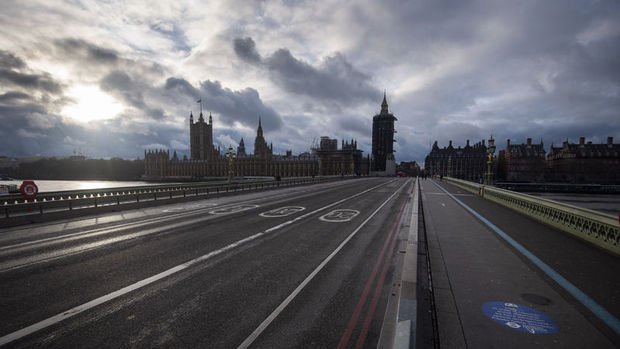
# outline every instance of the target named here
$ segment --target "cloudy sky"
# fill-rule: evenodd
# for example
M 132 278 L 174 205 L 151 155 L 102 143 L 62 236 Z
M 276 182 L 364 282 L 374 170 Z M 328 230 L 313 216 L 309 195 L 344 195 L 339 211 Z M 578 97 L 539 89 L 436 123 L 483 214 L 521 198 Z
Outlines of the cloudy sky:
M 267 140 L 277 153 L 307 151 L 319 136 L 356 139 L 366 154 L 370 152 L 372 117 L 378 110 L 386 89 L 390 108 L 397 118 L 396 161 L 423 160 L 435 139 L 443 147 L 450 140 L 463 146 L 468 138 L 474 143 L 493 134 L 502 149 L 507 138 L 520 144 L 530 137 L 548 145 L 584 136 L 597 143 L 612 135 L 620 143 L 620 4 L 616 1 L 561 0 L 479 1 L 456 0 L 268 1 L 81 1 L 0 1 L 0 156 L 67 156 L 76 151 L 90 157 L 142 158 L 144 149 L 165 148 L 188 154 L 189 143 L 188 116 L 199 112 L 198 98 L 205 102 L 204 113 L 212 113 L 215 125 L 214 139 L 221 147 L 236 146 L 242 136 L 251 150 L 260 115 Z

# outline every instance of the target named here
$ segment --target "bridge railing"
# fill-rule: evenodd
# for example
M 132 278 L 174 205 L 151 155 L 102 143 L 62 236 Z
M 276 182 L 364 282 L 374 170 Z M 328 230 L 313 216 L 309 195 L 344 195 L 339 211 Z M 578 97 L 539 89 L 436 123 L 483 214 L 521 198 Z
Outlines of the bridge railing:
M 209 182 L 194 182 L 133 186 L 118 187 L 110 188 L 88 189 L 48 192 L 42 192 L 37 195 L 37 200 L 42 201 L 58 200 L 77 197 L 106 196 L 123 195 L 123 193 L 130 193 L 137 194 L 157 192 L 164 192 L 182 190 L 190 190 L 196 188 L 213 187 L 226 185 L 227 181 L 225 179 Z M 0 197 L 0 204 L 8 204 L 26 202 L 19 194 L 13 194 Z M 250 181 L 235 181 L 235 184 L 250 184 L 272 182 L 272 178 L 266 179 L 253 179 Z
M 616 255 L 620 255 L 620 226 L 617 218 L 604 213 L 534 196 L 471 182 L 448 177 L 444 177 L 444 180 L 491 201 L 512 209 L 546 224 L 557 228 L 596 245 Z
M 332 181 L 351 177 L 343 177 L 339 176 L 327 177 L 312 177 L 282 179 L 281 181 L 257 181 L 226 184 L 199 184 L 167 186 L 109 188 L 104 190 L 82 191 L 74 191 L 62 193 L 58 192 L 53 195 L 40 197 L 31 202 L 22 200 L 14 201 L 2 200 L 3 204 L 0 204 L 0 218 L 48 213 L 53 212 L 115 205 L 119 206 L 124 204 L 137 203 L 148 201 L 159 201 L 191 197 L 195 198 L 213 196 L 227 195 L 232 193 L 265 190 L 277 188 Z

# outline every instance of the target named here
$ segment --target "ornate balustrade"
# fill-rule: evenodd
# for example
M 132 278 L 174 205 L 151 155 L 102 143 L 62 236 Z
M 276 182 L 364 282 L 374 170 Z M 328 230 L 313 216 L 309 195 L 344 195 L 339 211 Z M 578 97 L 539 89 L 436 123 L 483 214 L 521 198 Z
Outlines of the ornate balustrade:
M 512 209 L 546 224 L 557 228 L 596 245 L 616 255 L 620 255 L 620 226 L 617 218 L 607 214 L 559 202 L 525 194 L 452 178 L 444 178 L 444 180 L 491 201 Z

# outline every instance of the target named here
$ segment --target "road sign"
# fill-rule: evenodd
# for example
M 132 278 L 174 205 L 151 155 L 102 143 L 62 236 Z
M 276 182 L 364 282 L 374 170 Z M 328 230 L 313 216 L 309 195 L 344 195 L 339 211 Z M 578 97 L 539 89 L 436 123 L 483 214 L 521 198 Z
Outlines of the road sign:
M 38 187 L 33 180 L 24 180 L 20 186 L 19 190 L 22 195 L 25 199 L 31 200 L 35 198 L 38 192 Z

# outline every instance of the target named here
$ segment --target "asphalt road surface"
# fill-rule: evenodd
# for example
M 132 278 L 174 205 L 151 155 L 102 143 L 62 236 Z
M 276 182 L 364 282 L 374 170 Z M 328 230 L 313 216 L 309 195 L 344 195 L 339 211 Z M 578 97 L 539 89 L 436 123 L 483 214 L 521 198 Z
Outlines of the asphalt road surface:
M 0 343 L 9 347 L 93 348 L 122 347 L 289 348 L 293 347 L 330 348 L 376 347 L 392 280 L 398 227 L 412 184 L 412 180 L 368 178 L 336 182 L 171 205 L 17 228 L 0 229 Z

